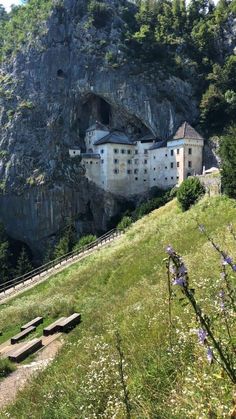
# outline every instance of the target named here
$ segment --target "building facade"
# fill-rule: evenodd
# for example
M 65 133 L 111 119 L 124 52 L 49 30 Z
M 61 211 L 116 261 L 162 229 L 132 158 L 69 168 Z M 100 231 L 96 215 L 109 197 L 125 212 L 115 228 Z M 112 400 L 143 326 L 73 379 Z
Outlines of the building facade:
M 134 141 L 122 132 L 118 131 L 110 132 L 108 128 L 99 123 L 95 124 L 87 130 L 85 139 L 86 153 L 82 153 L 82 163 L 86 170 L 86 175 L 88 179 L 107 191 L 126 197 L 146 192 L 151 188 L 155 186 L 164 189 L 179 185 L 185 178 L 189 176 L 202 174 L 202 161 L 204 140 L 197 131 L 185 122 L 170 140 L 158 141 L 151 134 Z

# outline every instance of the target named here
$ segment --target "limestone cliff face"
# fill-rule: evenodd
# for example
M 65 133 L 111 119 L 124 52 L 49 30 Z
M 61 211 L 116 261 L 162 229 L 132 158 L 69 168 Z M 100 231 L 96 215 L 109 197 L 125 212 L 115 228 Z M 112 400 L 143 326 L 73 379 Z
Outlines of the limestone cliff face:
M 76 218 L 79 234 L 85 234 L 91 231 L 104 231 L 111 225 L 111 221 L 126 203 L 117 197 L 100 190 L 88 181 L 78 159 L 70 160 L 68 150 L 71 145 L 80 145 L 83 149 L 85 129 L 97 119 L 115 128 L 119 128 L 134 135 L 144 134 L 150 131 L 160 138 L 165 138 L 172 134 L 183 121 L 188 120 L 191 124 L 198 118 L 197 105 L 190 84 L 174 77 L 169 77 L 161 71 L 155 72 L 129 57 L 123 52 L 121 39 L 125 30 L 121 11 L 122 7 L 134 8 L 133 4 L 123 1 L 107 0 L 109 12 L 104 21 L 91 24 L 86 13 L 86 0 L 66 0 L 54 8 L 48 20 L 46 33 L 32 46 L 28 45 L 10 64 L 2 66 L 1 73 L 3 95 L 0 104 L 0 119 L 1 123 L 0 142 L 0 185 L 1 189 L 0 204 L 0 216 L 10 235 L 27 243 L 36 251 L 41 249 L 46 240 L 60 229 L 68 218 Z

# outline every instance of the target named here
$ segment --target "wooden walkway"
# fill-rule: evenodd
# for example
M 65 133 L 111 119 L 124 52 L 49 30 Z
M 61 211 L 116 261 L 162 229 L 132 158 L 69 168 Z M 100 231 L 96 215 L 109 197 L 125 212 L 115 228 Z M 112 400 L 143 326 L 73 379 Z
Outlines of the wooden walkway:
M 22 293 L 26 290 L 28 290 L 32 288 L 38 284 L 43 282 L 47 280 L 52 276 L 62 271 L 66 268 L 85 258 L 91 254 L 102 248 L 107 246 L 121 236 L 122 232 L 121 231 L 119 235 L 113 236 L 105 241 L 98 242 L 95 246 L 83 252 L 76 255 L 72 255 L 72 256 L 62 261 L 56 265 L 38 274 L 27 279 L 23 280 L 17 284 L 5 290 L 0 292 L 0 304 L 4 304 L 13 297 Z

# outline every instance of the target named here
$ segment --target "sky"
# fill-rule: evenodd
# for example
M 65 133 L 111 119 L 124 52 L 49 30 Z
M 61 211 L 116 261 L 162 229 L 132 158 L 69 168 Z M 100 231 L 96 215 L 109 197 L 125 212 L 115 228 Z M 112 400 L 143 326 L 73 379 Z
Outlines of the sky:
M 11 7 L 12 3 L 13 4 L 17 5 L 21 3 L 21 0 L 0 0 L 0 4 L 2 4 L 7 11 L 9 11 Z

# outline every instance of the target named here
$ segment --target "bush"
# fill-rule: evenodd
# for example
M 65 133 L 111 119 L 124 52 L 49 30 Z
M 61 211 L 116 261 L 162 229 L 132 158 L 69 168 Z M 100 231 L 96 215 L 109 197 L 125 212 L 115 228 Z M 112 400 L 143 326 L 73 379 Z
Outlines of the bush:
M 183 211 L 185 211 L 189 209 L 192 205 L 196 203 L 199 198 L 204 194 L 205 190 L 205 189 L 201 183 L 200 183 L 199 179 L 195 177 L 191 177 L 184 180 L 178 189 L 177 196 L 178 201 Z
M 165 205 L 168 200 L 167 194 L 165 194 L 165 195 L 161 197 L 157 197 L 147 201 L 143 203 L 138 207 L 135 210 L 133 215 L 135 220 L 137 220 L 148 214 L 152 211 L 159 208 L 164 205 Z
M 16 368 L 14 364 L 7 359 L 0 359 L 0 379 L 4 377 L 7 377 L 11 372 L 15 371 Z
M 81 237 L 78 243 L 74 246 L 73 250 L 79 251 L 80 250 L 85 246 L 95 241 L 98 238 L 94 235 L 90 235 L 92 234 Z
M 130 226 L 132 223 L 132 218 L 128 216 L 124 216 L 120 222 L 117 226 L 117 229 L 120 230 L 125 230 L 130 227 Z

